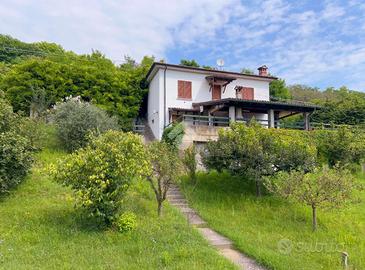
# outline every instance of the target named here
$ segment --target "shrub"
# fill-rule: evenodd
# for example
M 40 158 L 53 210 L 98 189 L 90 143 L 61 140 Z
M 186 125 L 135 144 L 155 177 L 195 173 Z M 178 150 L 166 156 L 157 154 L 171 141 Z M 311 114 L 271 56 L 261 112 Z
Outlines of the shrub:
M 365 136 L 363 131 L 358 130 L 345 127 L 341 127 L 340 129 L 334 130 L 323 130 L 315 131 L 313 135 L 318 147 L 319 155 L 332 167 L 338 164 L 342 166 L 354 163 L 359 164 L 365 157 Z
M 182 123 L 173 123 L 172 125 L 166 128 L 165 129 L 162 136 L 162 141 L 163 141 L 172 147 L 172 148 L 177 150 L 181 143 L 184 135 L 184 127 Z
M 133 180 L 142 178 L 142 176 L 149 173 L 150 167 L 146 155 L 144 146 L 141 140 L 140 136 L 130 133 L 126 133 L 115 131 L 109 131 L 98 137 L 94 137 L 86 147 L 80 149 L 69 155 L 69 157 L 58 163 L 56 167 L 52 169 L 52 175 L 56 181 L 72 188 L 75 193 L 77 205 L 83 207 L 90 216 L 102 219 L 103 222 L 109 225 L 113 222 L 118 215 L 121 208 L 121 204 L 127 190 Z
M 90 134 L 101 134 L 108 130 L 119 130 L 118 122 L 115 117 L 110 117 L 101 109 L 91 104 L 83 102 L 79 102 L 74 100 L 69 100 L 56 106 L 55 113 L 53 118 L 57 127 L 57 134 L 63 146 L 69 151 L 73 151 L 86 145 Z
M 0 98 L 0 194 L 8 193 L 10 189 L 14 187 L 22 181 L 30 168 L 32 163 L 32 153 L 34 149 L 29 139 L 23 135 L 25 119 L 12 112 L 12 107 Z
M 189 147 L 190 148 L 185 149 L 183 158 L 182 160 L 184 165 L 188 172 L 190 179 L 194 185 L 196 182 L 196 178 L 197 162 L 196 157 L 197 153 L 195 145 L 194 144 Z
M 130 212 L 125 212 L 116 220 L 115 224 L 120 232 L 128 232 L 133 230 L 137 227 L 137 223 L 136 216 L 134 213 Z
M 231 129 L 225 130 L 221 130 L 217 141 L 208 142 L 205 151 L 202 152 L 202 159 L 203 163 L 208 169 L 227 170 L 231 173 L 237 175 L 244 175 L 243 179 L 253 180 L 256 187 L 256 194 L 260 197 L 262 177 L 270 175 L 282 170 L 287 171 L 298 169 L 312 170 L 316 162 L 316 149 L 302 134 L 298 133 L 284 131 L 264 128 L 254 122 L 248 126 L 241 124 L 232 124 Z

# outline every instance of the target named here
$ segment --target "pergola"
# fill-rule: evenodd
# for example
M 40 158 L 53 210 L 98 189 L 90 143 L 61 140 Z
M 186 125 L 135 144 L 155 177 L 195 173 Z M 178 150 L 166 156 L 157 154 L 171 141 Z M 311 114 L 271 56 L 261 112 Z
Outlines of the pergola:
M 268 101 L 260 100 L 248 100 L 236 98 L 226 98 L 224 99 L 207 101 L 205 102 L 193 103 L 193 108 L 197 111 L 204 115 L 212 115 L 216 112 L 221 111 L 228 111 L 230 121 L 240 120 L 236 116 L 236 108 L 239 108 L 251 113 L 263 113 L 268 115 L 268 127 L 275 128 L 275 122 L 290 116 L 302 113 L 304 120 L 304 129 L 309 130 L 310 126 L 309 115 L 321 107 L 317 105 L 299 102 Z

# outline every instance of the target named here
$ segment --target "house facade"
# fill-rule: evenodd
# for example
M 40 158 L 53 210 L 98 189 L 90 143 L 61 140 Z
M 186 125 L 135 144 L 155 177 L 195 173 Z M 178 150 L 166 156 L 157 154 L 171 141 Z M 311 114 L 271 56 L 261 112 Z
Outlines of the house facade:
M 270 101 L 269 84 L 277 78 L 268 75 L 268 70 L 266 66 L 259 67 L 259 75 L 249 75 L 233 72 L 206 69 L 162 63 L 155 62 L 147 74 L 149 85 L 147 112 L 146 118 L 155 138 L 160 139 L 164 129 L 174 121 L 183 121 L 190 125 L 214 129 L 214 127 L 228 126 L 231 121 L 247 121 L 253 118 L 269 127 L 274 127 L 280 118 L 299 113 L 305 114 L 305 120 L 317 108 L 306 105 Z

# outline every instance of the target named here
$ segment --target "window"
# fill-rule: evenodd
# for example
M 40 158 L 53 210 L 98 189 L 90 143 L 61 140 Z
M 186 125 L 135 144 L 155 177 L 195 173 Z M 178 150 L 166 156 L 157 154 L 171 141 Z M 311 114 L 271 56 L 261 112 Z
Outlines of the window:
M 241 99 L 248 100 L 254 100 L 254 88 L 246 87 L 237 87 L 236 97 Z
M 192 99 L 192 82 L 190 81 L 185 81 L 179 80 L 178 83 L 178 98 L 181 99 Z

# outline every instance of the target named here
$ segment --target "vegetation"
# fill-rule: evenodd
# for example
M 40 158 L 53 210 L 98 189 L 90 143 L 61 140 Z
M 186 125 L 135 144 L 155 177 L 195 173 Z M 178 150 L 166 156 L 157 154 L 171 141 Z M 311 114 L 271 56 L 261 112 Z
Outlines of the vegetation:
M 143 144 L 139 136 L 133 134 L 114 131 L 109 131 L 104 134 L 93 139 L 88 146 L 77 151 L 58 163 L 58 165 L 52 171 L 52 175 L 56 181 L 66 186 L 70 186 L 75 195 L 77 205 L 83 207 L 87 212 L 89 216 L 99 219 L 105 224 L 110 225 L 118 218 L 126 192 L 134 180 L 141 179 L 143 175 L 148 174 L 149 166 Z
M 343 269 L 340 252 L 345 251 L 349 253 L 349 269 L 365 269 L 365 238 L 361 237 L 365 229 L 365 191 L 355 192 L 362 199 L 359 203 L 347 205 L 345 212 L 334 209 L 326 210 L 318 209 L 318 220 L 319 228 L 314 234 L 311 230 L 311 210 L 307 206 L 286 200 L 276 196 L 264 196 L 258 199 L 255 195 L 255 190 L 249 181 L 243 181 L 241 176 L 232 176 L 227 173 L 218 173 L 214 171 L 207 173 L 198 173 L 197 185 L 193 185 L 186 177 L 181 187 L 193 208 L 198 210 L 199 215 L 203 217 L 213 229 L 233 240 L 235 247 L 251 256 L 271 269 L 283 270 L 299 268 L 303 270 L 321 269 L 326 270 Z M 365 183 L 365 175 L 356 175 L 356 182 Z
M 173 124 L 168 127 L 164 129 L 162 136 L 162 141 L 164 142 L 177 151 L 178 148 L 182 141 L 184 134 L 184 125 L 180 122 L 178 123 L 174 122 Z
M 35 148 L 27 134 L 27 122 L 20 115 L 13 113 L 12 107 L 4 100 L 0 98 L 0 195 L 7 193 L 16 186 L 23 180 L 31 166 L 33 158 L 32 157 Z
M 181 65 L 195 67 L 200 67 L 200 65 L 196 62 L 197 61 L 193 59 L 191 60 L 181 59 L 180 64 Z
M 193 184 L 197 183 L 196 182 L 197 174 L 196 176 L 197 168 L 197 150 L 194 144 L 191 145 L 191 146 L 184 150 L 182 161 L 188 173 L 189 177 Z
M 138 226 L 127 234 L 112 230 L 101 230 L 95 226 L 94 222 L 74 208 L 73 194 L 69 188 L 60 185 L 51 179 L 46 168 L 60 159 L 65 159 L 69 156 L 58 146 L 54 130 L 47 128 L 48 135 L 45 141 L 48 145 L 40 152 L 36 153 L 36 162 L 27 180 L 8 196 L 0 202 L 0 236 L 1 241 L 0 248 L 1 257 L 0 262 L 0 269 L 74 269 L 129 269 L 133 270 L 146 269 L 236 269 L 204 241 L 197 231 L 189 227 L 183 217 L 178 211 L 167 205 L 165 209 L 163 219 L 156 218 L 154 196 L 146 181 L 140 181 L 129 188 L 123 203 L 125 213 L 135 213 Z
M 116 117 L 109 117 L 106 112 L 91 104 L 78 101 L 74 99 L 70 99 L 63 103 L 58 103 L 55 108 L 53 119 L 57 127 L 57 134 L 60 141 L 65 149 L 71 152 L 81 147 L 85 147 L 88 142 L 88 138 L 92 135 L 98 135 L 110 130 L 116 130 L 120 129 Z
M 247 68 L 242 68 L 240 72 L 243 74 L 249 75 L 253 75 L 254 73 L 255 72 L 251 69 Z
M 282 99 L 287 100 L 292 98 L 291 94 L 289 91 L 289 90 L 286 85 L 285 80 L 281 79 L 279 79 L 271 82 L 269 86 L 270 96 L 273 99 Z
M 302 171 L 281 172 L 270 178 L 267 178 L 265 185 L 270 191 L 283 197 L 302 203 L 311 207 L 312 211 L 312 227 L 314 232 L 317 228 L 317 208 L 334 208 L 339 209 L 340 206 L 347 202 L 347 200 L 353 199 L 353 194 L 356 189 L 359 188 L 355 183 L 351 174 L 346 170 L 338 169 L 340 168 L 330 169 L 326 166 L 321 169 L 319 169 L 312 173 L 305 173 Z
M 157 210 L 158 216 L 161 216 L 162 206 L 163 202 L 165 201 L 168 190 L 173 183 L 176 183 L 181 173 L 181 163 L 176 151 L 169 145 L 164 142 L 152 142 L 148 148 L 149 152 L 149 156 L 152 167 L 152 173 L 146 177 L 151 186 L 155 194 L 156 199 L 157 203 Z
M 11 63 L 0 69 L 0 87 L 4 92 L 16 111 L 21 111 L 31 114 L 34 105 L 44 110 L 57 102 L 61 101 L 68 96 L 80 96 L 83 100 L 92 102 L 110 113 L 119 116 L 119 122 L 124 129 L 130 129 L 132 121 L 138 114 L 142 100 L 147 92 L 147 85 L 144 80 L 146 73 L 154 60 L 151 56 L 143 58 L 140 64 L 136 64 L 131 58 L 127 57 L 124 64 L 117 66 L 97 50 L 89 55 L 77 55 L 71 52 L 66 52 L 59 46 L 47 43 L 37 44 L 28 44 L 8 37 L 0 36 L 0 40 L 5 48 L 10 47 L 14 49 L 3 51 L 4 56 L 3 60 Z M 40 47 L 36 50 L 31 50 L 31 46 Z
M 255 183 L 257 196 L 261 196 L 261 189 L 263 176 L 267 176 L 283 170 L 288 171 L 295 170 L 300 168 L 308 171 L 312 170 L 316 163 L 316 149 L 304 135 L 299 131 L 295 131 L 266 129 L 255 123 L 248 126 L 241 124 L 233 124 L 229 130 L 221 130 L 217 141 L 208 142 L 205 151 L 202 152 L 202 160 L 207 169 L 215 169 L 220 172 L 226 170 L 235 175 L 241 175 L 244 181 L 252 181 Z

